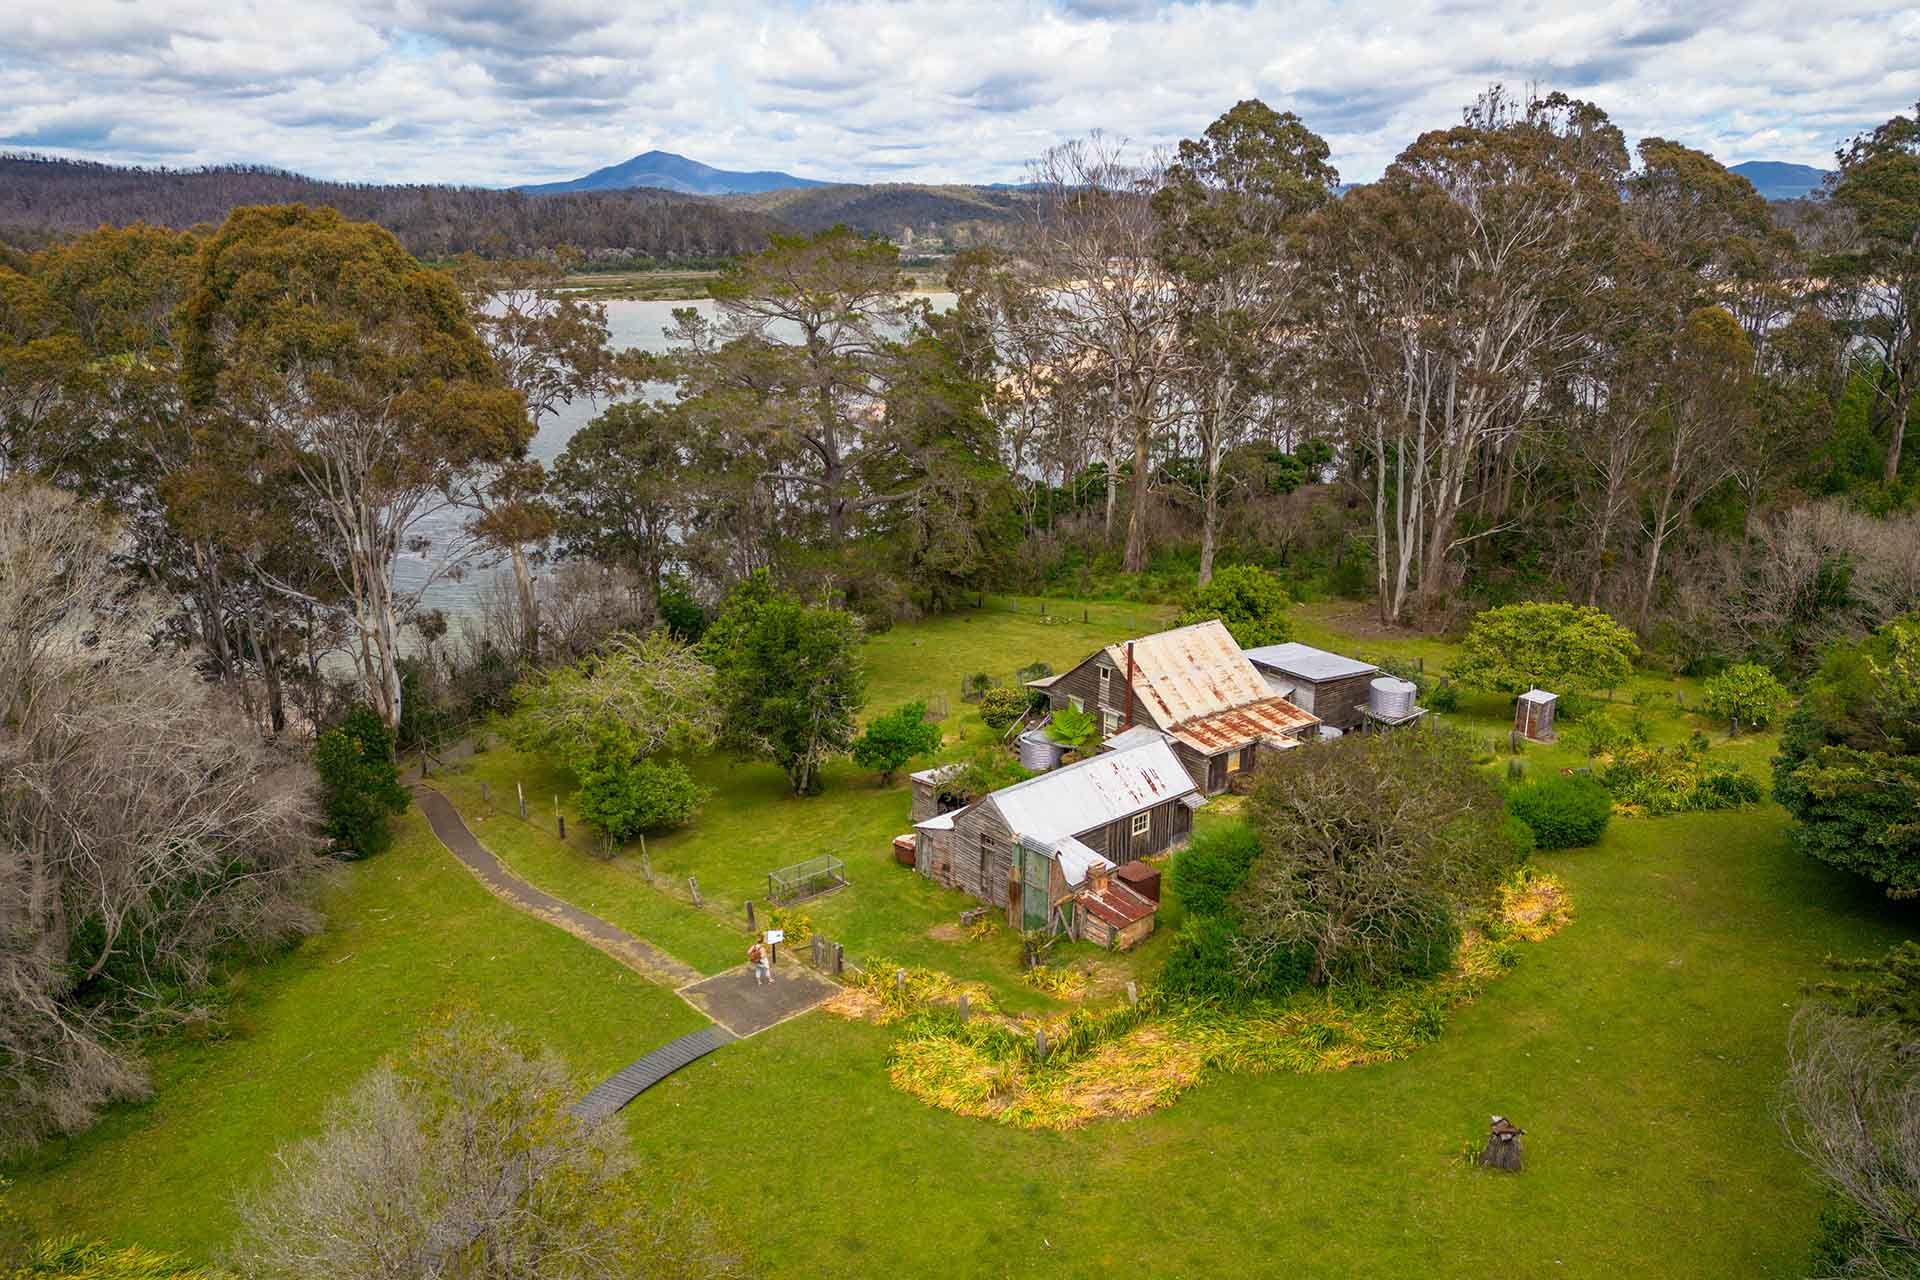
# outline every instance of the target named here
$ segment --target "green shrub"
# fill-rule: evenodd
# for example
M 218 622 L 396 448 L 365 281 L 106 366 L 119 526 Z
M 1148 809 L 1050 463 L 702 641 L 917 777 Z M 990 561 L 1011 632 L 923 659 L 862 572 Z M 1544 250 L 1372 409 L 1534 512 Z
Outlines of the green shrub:
M 1590 846 L 1599 842 L 1612 814 L 1613 798 L 1607 787 L 1592 777 L 1554 775 L 1519 785 L 1507 794 L 1507 809 L 1531 831 L 1537 848 L 1551 850 Z
M 1637 743 L 1616 753 L 1602 766 L 1598 777 L 1619 804 L 1633 806 L 1652 816 L 1693 810 L 1733 808 L 1760 800 L 1759 784 L 1732 766 L 1710 763 L 1701 751 L 1687 746 L 1664 748 Z
M 1564 695 L 1571 691 L 1613 687 L 1625 682 L 1640 651 L 1630 632 L 1597 608 L 1559 603 L 1521 603 L 1485 610 L 1474 618 L 1450 674 L 1466 687 L 1517 694 L 1537 685 Z
M 371 707 L 360 705 L 353 708 L 339 727 L 321 735 L 315 744 L 314 765 L 319 776 L 325 829 L 337 857 L 365 858 L 385 851 L 392 844 L 391 817 L 405 811 L 410 800 L 393 759 L 393 737 L 381 718 Z
M 1276 576 L 1256 566 L 1242 564 L 1219 569 L 1206 586 L 1193 591 L 1174 624 L 1181 627 L 1218 618 L 1242 648 L 1252 648 L 1285 642 L 1292 637 L 1291 627 L 1284 613 L 1292 602 Z
M 1025 714 L 1029 706 L 1029 691 L 1024 689 L 994 688 L 985 692 L 980 703 L 980 711 L 983 721 L 997 733 L 1004 733 Z
M 987 691 L 994 686 L 993 678 L 985 673 L 974 673 L 963 678 L 961 685 L 962 700 L 966 702 L 980 702 Z
M 581 817 L 617 843 L 624 843 L 644 831 L 685 825 L 711 793 L 696 782 L 685 766 L 676 762 L 632 761 L 612 755 L 592 762 L 582 769 L 576 801 Z
M 1538 846 L 1537 839 L 1531 827 L 1515 815 L 1509 814 L 1506 820 L 1505 827 L 1507 838 L 1514 849 L 1516 860 L 1523 862 L 1529 859 Z
M 1226 914 L 1230 897 L 1240 888 L 1261 848 L 1254 828 L 1243 822 L 1235 822 L 1198 833 L 1175 855 L 1170 872 L 1171 887 L 1183 907 L 1194 916 L 1217 916 Z
M 1705 681 L 1704 700 L 1708 710 L 1742 726 L 1763 727 L 1771 723 L 1790 697 L 1788 691 L 1767 667 L 1752 663 L 1738 663 Z
M 1284 994 L 1305 984 L 1310 968 L 1310 955 L 1303 951 L 1279 951 L 1260 972 L 1248 974 L 1235 943 L 1235 929 L 1230 920 L 1222 916 L 1194 916 L 1181 927 L 1159 977 L 1162 989 L 1173 995 L 1235 1003 L 1258 997 Z
M 1457 688 L 1448 680 L 1443 679 L 1438 683 L 1427 697 L 1427 704 L 1432 711 L 1449 714 L 1457 712 L 1459 704 L 1459 696 Z
M 916 701 L 904 705 L 872 722 L 865 731 L 852 745 L 852 757 L 860 766 L 879 770 L 882 784 L 890 783 L 895 772 L 914 758 L 931 754 L 940 747 L 943 735 L 939 725 L 925 720 L 925 703 Z

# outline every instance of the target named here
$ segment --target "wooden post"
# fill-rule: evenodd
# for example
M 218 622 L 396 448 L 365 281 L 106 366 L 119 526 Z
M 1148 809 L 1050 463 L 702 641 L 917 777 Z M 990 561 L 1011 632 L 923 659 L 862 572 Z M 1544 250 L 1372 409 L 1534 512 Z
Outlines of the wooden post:
M 959 997 L 958 1004 L 958 1014 L 960 1022 L 964 1024 L 968 1021 L 970 1012 L 970 998 L 964 991 Z
M 483 781 L 480 785 L 483 804 L 489 804 L 490 800 L 488 784 Z
M 427 754 L 424 747 L 421 752 L 420 761 L 420 776 L 423 780 L 429 776 L 428 761 Z
M 559 838 L 563 843 L 566 839 L 566 832 L 564 815 L 556 813 L 556 818 Z
M 524 793 L 524 789 L 521 783 L 516 780 L 516 791 L 518 799 L 518 809 L 521 820 L 525 821 L 527 817 L 527 811 Z
M 832 944 L 833 955 L 832 960 L 832 972 L 837 976 L 842 975 L 844 968 L 844 947 L 837 942 Z
M 1035 1034 L 1035 1055 L 1037 1060 L 1043 1061 L 1047 1058 L 1048 1047 L 1044 1029 L 1036 1027 Z
M 768 897 L 770 902 L 777 902 L 777 896 L 775 892 L 774 876 L 773 873 L 768 873 Z
M 704 906 L 696 878 L 690 875 L 688 878 L 688 885 L 692 896 L 696 906 Z
M 1138 1005 L 1138 995 L 1137 986 L 1134 981 L 1128 981 L 1126 985 L 1126 994 L 1130 1005 Z
M 747 926 L 750 932 L 756 932 L 757 930 L 754 903 L 750 899 L 746 901 L 745 907 Z
M 906 977 L 904 968 L 896 969 L 895 984 L 897 993 L 904 993 Z

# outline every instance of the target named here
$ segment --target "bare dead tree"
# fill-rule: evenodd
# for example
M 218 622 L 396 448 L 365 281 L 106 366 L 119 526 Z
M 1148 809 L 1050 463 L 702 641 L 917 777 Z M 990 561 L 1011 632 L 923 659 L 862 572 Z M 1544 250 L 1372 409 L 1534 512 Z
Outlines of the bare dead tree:
M 1836 1275 L 1884 1280 L 1910 1280 L 1920 1262 L 1920 1221 L 1913 1208 L 1920 1200 L 1920 1072 L 1915 1071 L 1915 1048 L 1894 1024 L 1848 1016 L 1810 1004 L 1798 1012 L 1790 1029 L 1788 1069 L 1780 1118 L 1788 1144 L 1809 1163 L 1818 1182 L 1853 1206 L 1865 1230 L 1855 1254 Z
M 79 1131 L 111 1101 L 142 1095 L 146 1076 L 126 1043 L 141 1027 L 184 1016 L 216 957 L 271 947 L 315 926 L 304 892 L 316 868 L 306 771 L 270 754 L 250 727 L 206 685 L 187 659 L 152 645 L 165 609 L 158 601 L 133 595 L 111 568 L 114 527 L 66 494 L 16 483 L 0 490 L 0 852 L 0 1095 L 0 1150 L 27 1146 L 46 1134 Z

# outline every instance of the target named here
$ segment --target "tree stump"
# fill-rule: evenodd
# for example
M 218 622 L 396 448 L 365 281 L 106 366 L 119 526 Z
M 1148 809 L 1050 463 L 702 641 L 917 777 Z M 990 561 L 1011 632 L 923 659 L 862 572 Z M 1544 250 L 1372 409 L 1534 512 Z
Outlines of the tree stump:
M 1480 1158 L 1480 1165 L 1517 1173 L 1521 1170 L 1523 1155 L 1521 1138 L 1525 1131 L 1514 1125 L 1506 1117 L 1495 1115 L 1491 1117 L 1490 1131 L 1487 1144 Z

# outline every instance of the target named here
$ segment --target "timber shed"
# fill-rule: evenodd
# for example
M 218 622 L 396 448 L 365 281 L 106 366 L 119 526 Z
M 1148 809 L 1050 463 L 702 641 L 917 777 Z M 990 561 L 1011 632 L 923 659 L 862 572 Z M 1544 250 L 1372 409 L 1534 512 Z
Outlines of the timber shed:
M 1097 871 L 1108 885 L 1116 865 L 1184 844 L 1191 833 L 1193 809 L 1203 802 L 1196 784 L 1167 741 L 1147 741 L 1125 750 L 1104 752 L 989 794 L 971 805 L 915 823 L 918 872 L 1003 910 L 1010 927 L 1081 935 L 1086 913 L 1079 901 Z M 1133 919 L 1122 924 L 1137 936 L 1152 929 Z M 1146 904 L 1149 916 L 1155 905 L 1129 889 L 1125 894 Z
M 1271 690 L 1318 717 L 1324 723 L 1345 732 L 1363 727 L 1370 685 L 1379 667 L 1297 642 L 1263 646 L 1246 652 L 1247 659 L 1259 670 Z
M 1054 709 L 1072 707 L 1095 714 L 1109 749 L 1143 741 L 1148 730 L 1165 741 L 1205 794 L 1227 791 L 1236 777 L 1254 766 L 1258 750 L 1278 751 L 1296 746 L 1320 724 L 1318 718 L 1273 691 L 1220 622 L 1212 620 L 1107 646 L 1053 679 L 1045 690 Z

